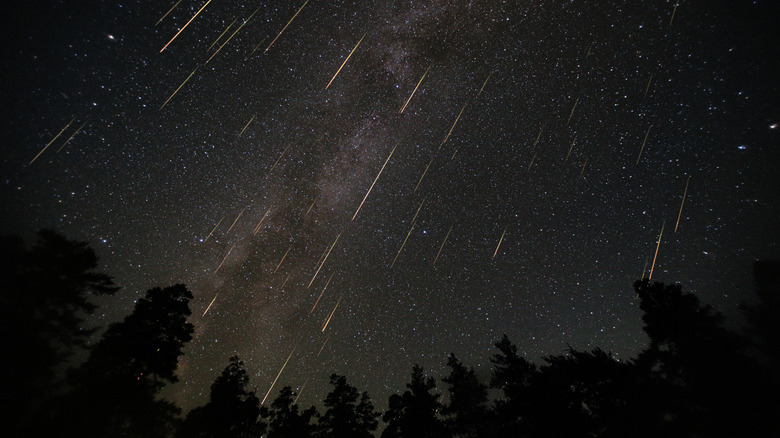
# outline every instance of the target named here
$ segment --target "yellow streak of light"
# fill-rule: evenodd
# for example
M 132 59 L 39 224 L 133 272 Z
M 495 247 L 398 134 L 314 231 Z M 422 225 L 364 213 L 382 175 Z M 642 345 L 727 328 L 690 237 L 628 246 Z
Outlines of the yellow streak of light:
M 491 76 L 492 76 L 493 72 L 491 72 L 487 77 L 483 83 L 482 86 L 479 91 L 477 96 L 478 98 L 481 94 Z
M 293 273 L 289 273 L 280 287 L 280 289 L 283 289 L 286 284 L 290 278 L 292 274 Z
M 319 351 L 318 352 L 316 357 L 319 357 L 320 353 L 321 354 L 330 338 L 330 336 L 328 336 L 323 343 Z
M 332 273 L 326 284 L 322 290 L 321 293 L 313 306 L 310 312 L 310 314 L 312 314 L 320 300 L 328 286 L 331 281 L 333 277 L 333 275 Z
M 195 73 L 199 67 L 200 66 L 196 66 L 196 67 L 190 74 L 182 83 L 161 106 L 159 109 L 162 110 L 167 104 L 177 93 Z
M 343 297 L 343 294 L 339 299 L 337 303 L 327 319 L 322 329 L 323 333 L 326 329 L 331 319 L 334 315 Z
M 279 157 L 273 165 L 271 169 L 270 168 L 269 173 L 272 172 L 277 165 L 280 161 L 291 146 L 291 143 L 288 143 L 288 144 Z
M 416 212 L 412 219 L 411 223 L 413 226 L 416 221 L 417 216 L 421 209 L 427 198 L 426 196 L 421 202 L 421 203 L 416 211 Z
M 663 233 L 665 225 L 665 219 L 662 224 L 662 226 L 658 239 L 657 243 L 657 247 L 655 253 L 648 278 L 649 281 L 650 279 L 651 281 L 654 270 L 654 268 L 656 261 Z
M 596 41 L 592 42 L 590 46 L 586 55 L 586 58 L 590 56 L 592 52 L 592 49 L 595 43 L 595 42 Z
M 215 276 L 219 270 L 226 260 L 232 251 L 235 246 L 236 246 L 237 242 L 233 244 L 228 252 L 225 256 L 222 261 L 216 269 L 214 273 Z
M 48 142 L 45 146 L 27 165 L 31 165 L 54 141 L 62 135 L 62 133 L 66 131 L 71 124 L 75 121 L 75 116 L 49 143 Z
M 204 243 L 212 236 L 214 232 L 224 219 L 224 214 L 223 216 L 218 222 L 206 238 L 205 240 L 204 238 Z
M 319 267 L 312 278 L 310 282 L 307 286 L 307 288 L 309 288 L 326 262 L 332 250 L 335 246 L 342 233 L 339 233 L 333 244 L 332 244 Z
M 544 124 L 540 129 L 540 131 L 533 145 L 532 151 L 536 147 L 539 141 L 545 127 Z
M 492 259 L 495 259 L 497 255 L 498 251 L 506 233 L 507 228 L 508 226 L 504 228 L 504 230 L 498 243 L 495 251 L 492 257 Z
M 268 37 L 264 38 L 254 47 L 252 51 L 251 51 L 249 56 L 252 56 L 257 50 L 264 42 L 267 38 Z
M 155 25 L 156 26 L 168 15 L 177 7 L 182 0 L 178 0 L 173 6 L 173 7 L 161 17 Z
M 583 164 L 581 171 L 579 175 L 578 180 L 581 179 L 584 173 L 586 166 L 588 162 L 588 158 L 587 156 Z
M 328 88 L 336 77 L 338 75 L 357 48 L 360 44 L 366 35 L 365 33 L 360 39 L 356 45 L 349 54 L 340 67 L 326 86 L 325 89 L 329 89 Z
M 88 122 L 88 120 L 87 120 L 69 137 L 57 151 L 58 153 L 76 136 L 85 126 Z
M 160 51 L 161 54 L 178 36 L 205 8 L 212 0 L 208 0 L 201 8 L 185 25 L 185 26 L 180 29 L 174 36 Z
M 212 306 L 217 298 L 219 294 L 218 292 L 213 299 L 207 307 L 202 315 L 202 317 L 206 315 L 206 314 Z
M 271 207 L 270 206 L 255 228 L 253 234 L 253 236 L 256 235 L 260 228 L 263 222 L 269 213 L 271 209 Z
M 301 386 L 294 400 L 293 404 L 297 404 L 297 402 L 307 383 L 308 381 L 308 377 Z
M 458 151 L 459 151 L 459 147 L 456 147 L 451 157 L 451 161 L 454 160 L 455 157 Z
M 239 138 L 243 133 L 249 126 L 256 117 L 257 116 L 253 116 L 241 131 L 238 136 Z
M 292 351 L 284 363 L 282 367 L 277 375 L 268 391 L 263 399 L 260 404 L 262 406 L 265 401 L 272 390 L 275 384 L 282 373 L 288 362 L 293 354 L 295 350 L 295 346 Z
M 406 243 L 409 237 L 415 226 L 413 222 L 407 235 L 397 253 L 390 267 L 391 269 L 398 258 Z
M 399 114 L 402 114 L 408 104 L 416 92 L 422 82 L 430 69 L 432 67 L 432 63 L 431 63 L 421 78 L 411 94 L 405 103 L 399 111 Z
M 259 11 L 259 6 L 247 19 L 243 21 L 243 22 L 231 35 L 225 42 L 220 45 L 220 46 L 211 56 L 204 64 L 208 64 L 209 61 L 233 38 L 241 29 L 245 24 L 249 22 L 254 15 Z
M 298 10 L 288 22 L 274 39 L 265 50 L 264 53 L 267 53 L 270 48 L 286 29 L 306 5 L 309 1 L 310 0 L 306 0 L 306 1 Z
M 226 233 L 226 235 L 230 233 L 230 232 L 237 222 L 245 210 L 247 208 L 245 207 L 238 215 Z
M 458 115 L 456 119 L 448 133 L 443 140 L 437 150 L 437 153 L 448 139 L 453 131 L 466 106 L 468 102 L 465 102 L 463 106 Z
M 567 161 L 572 151 L 577 139 L 577 138 L 576 134 L 572 142 L 569 150 L 565 159 L 565 163 Z
M 676 223 L 674 232 L 676 233 L 678 228 L 684 204 L 685 199 L 687 194 L 688 187 L 690 179 L 690 176 L 688 176 L 684 192 L 682 199 L 681 204 Z
M 528 166 L 527 171 L 530 171 L 531 168 L 537 156 L 537 155 L 535 152 L 534 154 L 531 161 Z
M 652 126 L 651 124 L 648 128 L 648 129 L 645 136 L 637 159 L 636 164 L 639 164 L 640 159 L 646 144 Z
M 574 105 L 570 113 L 570 115 L 567 121 L 567 125 L 569 124 L 576 108 L 579 99 L 577 98 L 575 101 Z
M 290 251 L 292 247 L 292 244 L 287 250 L 278 264 L 274 270 L 273 273 L 276 273 L 279 268 L 282 264 L 286 257 Z
M 643 268 L 642 275 L 640 278 L 640 279 L 644 279 L 645 277 L 646 269 L 649 262 L 649 258 L 647 255 L 645 261 Z
M 315 198 L 310 205 L 305 214 L 308 215 L 314 206 L 316 202 L 317 198 L 315 196 Z
M 679 1 L 678 0 L 674 6 L 673 12 L 671 16 L 670 23 L 668 24 L 672 25 L 673 21 L 676 11 L 676 10 L 679 5 Z
M 644 93 L 643 98 L 644 99 L 646 98 L 649 91 L 650 86 L 653 78 L 653 73 L 651 73 L 647 84 L 646 89 Z
M 431 165 L 433 161 L 435 156 L 433 157 L 432 157 L 425 169 L 418 182 L 414 189 L 413 193 L 416 193 L 423 179 Z
M 400 140 L 399 140 L 393 148 L 380 170 L 378 174 L 372 183 L 366 194 L 360 204 L 352 218 L 351 221 L 355 221 L 354 220 L 362 207 L 377 181 L 383 171 L 393 154 Z
M 432 266 L 435 266 L 436 261 L 437 261 L 450 234 L 454 225 L 451 225 L 442 243 L 432 264 Z
M 212 49 L 211 48 L 215 45 L 216 45 L 219 40 L 224 36 L 238 19 L 238 17 L 236 17 L 225 29 L 218 37 L 207 49 L 207 51 Z

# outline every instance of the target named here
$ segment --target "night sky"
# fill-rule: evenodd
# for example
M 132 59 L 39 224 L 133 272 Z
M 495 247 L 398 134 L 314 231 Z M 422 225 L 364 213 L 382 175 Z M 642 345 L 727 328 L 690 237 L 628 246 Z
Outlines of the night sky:
M 285 384 L 301 390 L 303 405 L 318 403 L 328 391 L 328 374 L 339 372 L 383 407 L 391 391 L 403 390 L 414 362 L 441 378 L 450 351 L 487 380 L 494 343 L 505 333 L 531 361 L 566 350 L 600 347 L 628 360 L 647 344 L 632 283 L 650 270 L 663 227 L 652 280 L 678 283 L 733 317 L 740 301 L 752 298 L 752 262 L 780 255 L 780 45 L 776 36 L 780 8 L 775 1 L 535 1 L 211 1 L 161 53 L 162 49 L 208 0 L 183 0 L 157 25 L 176 0 L 18 2 L 4 13 L 2 185 L 2 231 L 31 239 L 38 228 L 54 228 L 72 239 L 88 241 L 101 258 L 101 268 L 124 288 L 98 310 L 92 325 L 117 321 L 150 287 L 184 283 L 193 291 L 194 338 L 180 362 L 180 382 L 165 393 L 186 409 L 208 401 L 208 387 L 234 353 L 242 357 L 261 399 L 289 357 L 270 398 Z

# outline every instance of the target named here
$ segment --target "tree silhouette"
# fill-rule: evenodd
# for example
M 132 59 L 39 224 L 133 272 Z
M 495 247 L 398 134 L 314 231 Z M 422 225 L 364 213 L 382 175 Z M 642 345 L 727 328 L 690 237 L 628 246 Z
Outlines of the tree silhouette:
M 204 406 L 193 409 L 187 416 L 179 431 L 178 437 L 217 438 L 243 438 L 260 437 L 265 429 L 265 425 L 259 421 L 260 409 L 259 400 L 254 391 L 248 390 L 249 378 L 242 362 L 236 355 L 229 359 L 229 364 L 211 386 L 210 401 Z
M 40 230 L 37 235 L 37 241 L 30 250 L 20 237 L 0 237 L 0 248 L 4 261 L 0 265 L 0 271 L 4 284 L 0 298 L 0 331 L 5 343 L 3 357 L 0 361 L 0 401 L 5 408 L 1 428 L 12 435 L 20 432 L 19 428 L 29 417 L 42 400 L 53 395 L 58 387 L 56 376 L 57 368 L 63 368 L 64 363 L 78 348 L 86 346 L 87 338 L 95 331 L 83 327 L 84 317 L 94 311 L 96 306 L 88 300 L 92 295 L 111 295 L 118 290 L 109 276 L 96 271 L 98 259 L 94 251 L 84 242 L 72 241 L 51 230 Z
M 287 438 L 312 437 L 316 435 L 317 427 L 313 420 L 318 417 L 317 409 L 313 406 L 300 412 L 298 405 L 295 402 L 296 395 L 289 386 L 285 386 L 280 391 L 280 395 L 272 402 L 270 410 L 264 410 L 263 414 L 269 421 L 269 431 L 268 436 L 272 438 Z
M 389 398 L 389 408 L 381 419 L 388 424 L 382 434 L 382 438 L 403 437 L 444 437 L 449 435 L 443 423 L 436 415 L 441 407 L 438 394 L 434 393 L 436 386 L 435 379 L 424 375 L 422 367 L 414 365 L 412 371 L 411 382 L 406 385 L 407 389 L 402 395 L 394 394 Z
M 181 284 L 168 287 L 149 289 L 145 297 L 137 301 L 134 311 L 121 322 L 111 324 L 84 364 L 69 378 L 74 390 L 63 398 L 53 413 L 53 425 L 59 433 L 68 436 L 100 436 L 104 437 L 131 436 L 161 437 L 171 435 L 176 424 L 175 417 L 180 410 L 171 403 L 157 398 L 160 389 L 167 383 L 177 382 L 175 371 L 184 346 L 191 338 L 193 326 L 185 320 L 190 314 L 189 302 L 193 295 Z
M 519 355 L 516 347 L 509 339 L 505 334 L 495 345 L 499 352 L 490 359 L 494 366 L 490 386 L 503 392 L 503 397 L 495 402 L 494 410 L 499 420 L 493 425 L 495 435 L 500 436 L 523 436 L 527 433 L 528 421 L 534 401 L 534 395 L 530 386 L 533 379 L 538 371 L 536 365 Z
M 372 437 L 372 432 L 377 429 L 379 416 L 366 392 L 360 394 L 356 388 L 348 384 L 345 377 L 333 373 L 330 377 L 330 382 L 334 388 L 325 398 L 324 404 L 327 409 L 318 421 L 321 437 L 355 438 Z
M 456 358 L 454 354 L 450 354 L 447 365 L 450 369 L 450 374 L 442 380 L 448 384 L 449 398 L 449 403 L 441 408 L 441 412 L 445 418 L 445 423 L 455 437 L 475 437 L 487 427 L 488 413 L 487 403 L 488 399 L 487 385 L 479 381 L 472 367 L 467 368 Z

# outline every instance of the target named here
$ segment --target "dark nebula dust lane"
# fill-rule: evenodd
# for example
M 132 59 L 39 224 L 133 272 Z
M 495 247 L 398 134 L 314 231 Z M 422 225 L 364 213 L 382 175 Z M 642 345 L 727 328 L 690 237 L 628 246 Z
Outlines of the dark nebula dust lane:
M 315 403 L 327 394 L 328 374 L 340 372 L 379 401 L 403 385 L 414 362 L 441 376 L 450 351 L 486 376 L 494 344 L 505 332 L 529 358 L 598 346 L 626 359 L 647 344 L 631 283 L 652 271 L 653 281 L 678 282 L 729 315 L 753 292 L 744 288 L 754 260 L 777 256 L 779 236 L 780 95 L 774 18 L 779 11 L 774 2 L 630 1 L 596 5 L 586 1 L 312 1 L 307 2 L 187 1 L 88 4 L 14 5 L 5 27 L 4 137 L 2 161 L 3 232 L 28 235 L 45 226 L 91 243 L 123 291 L 99 312 L 96 324 L 119 319 L 147 288 L 184 282 L 192 289 L 195 336 L 179 366 L 180 381 L 166 394 L 187 409 L 206 402 L 208 387 L 232 354 L 241 356 L 259 392 L 306 384 L 301 403 Z

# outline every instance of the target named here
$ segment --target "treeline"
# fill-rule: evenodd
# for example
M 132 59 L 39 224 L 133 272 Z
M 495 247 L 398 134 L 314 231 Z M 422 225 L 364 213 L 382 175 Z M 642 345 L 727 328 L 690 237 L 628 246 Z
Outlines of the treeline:
M 110 325 L 95 345 L 86 344 L 95 331 L 82 328 L 85 318 L 96 309 L 89 297 L 114 294 L 118 289 L 110 277 L 97 271 L 97 256 L 85 242 L 73 242 L 52 231 L 41 231 L 35 244 L 29 249 L 19 237 L 2 238 L 4 288 L 0 297 L 0 324 L 5 345 L 0 380 L 3 411 L 1 436 L 156 437 L 580 437 L 716 437 L 775 436 L 780 430 L 780 262 L 759 262 L 754 266 L 759 304 L 744 307 L 747 326 L 742 334 L 724 328 L 724 317 L 678 286 L 640 280 L 634 284 L 650 345 L 634 359 L 622 362 L 604 350 L 578 351 L 571 348 L 564 354 L 545 357 L 540 365 L 525 359 L 506 336 L 497 342 L 490 379 L 482 382 L 473 370 L 451 355 L 448 360 L 449 374 L 438 381 L 415 365 L 404 391 L 389 397 L 387 410 L 379 413 L 369 395 L 349 384 L 346 376 L 330 375 L 331 387 L 320 408 L 299 406 L 294 389 L 284 386 L 270 404 L 262 407 L 241 360 L 234 356 L 211 386 L 209 402 L 184 416 L 176 405 L 159 397 L 162 387 L 176 381 L 177 362 L 194 329 L 187 320 L 192 294 L 182 285 L 150 289 L 124 320 Z M 67 368 L 75 353 L 87 351 L 86 358 L 76 369 Z

